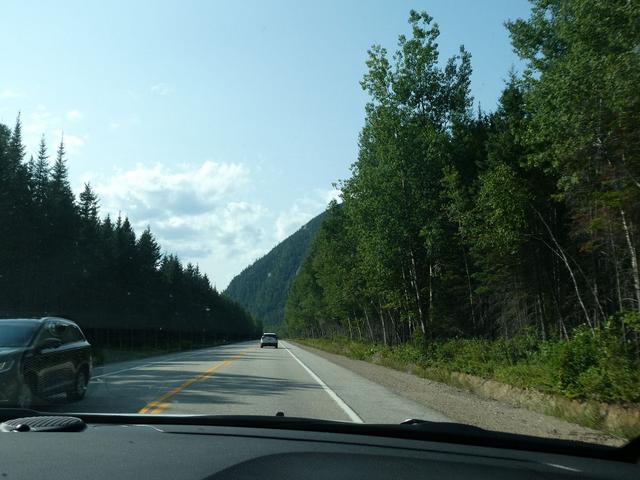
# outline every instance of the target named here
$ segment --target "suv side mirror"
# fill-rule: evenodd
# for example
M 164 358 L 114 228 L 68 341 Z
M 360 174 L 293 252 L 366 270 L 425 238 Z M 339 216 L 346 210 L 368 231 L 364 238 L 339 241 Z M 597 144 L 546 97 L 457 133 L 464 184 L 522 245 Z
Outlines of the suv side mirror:
M 40 352 L 44 350 L 52 349 L 56 349 L 60 347 L 62 345 L 62 341 L 58 339 L 52 338 L 48 338 L 50 339 L 45 340 L 42 344 L 38 346 L 37 351 Z

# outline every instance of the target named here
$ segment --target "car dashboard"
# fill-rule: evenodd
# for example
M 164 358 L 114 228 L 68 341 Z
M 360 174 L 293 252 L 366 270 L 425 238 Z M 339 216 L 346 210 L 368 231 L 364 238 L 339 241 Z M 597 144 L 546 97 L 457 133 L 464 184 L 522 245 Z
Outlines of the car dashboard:
M 521 480 L 532 478 L 638 478 L 640 468 L 634 463 L 559 454 L 400 438 L 282 428 L 252 428 L 248 426 L 220 426 L 180 424 L 173 419 L 163 424 L 160 418 L 146 424 L 143 416 L 133 422 L 130 415 L 125 423 L 112 419 L 105 423 L 87 421 L 86 425 L 74 431 L 30 431 L 22 425 L 14 425 L 14 430 L 0 433 L 0 474 L 2 478 L 127 479 L 240 479 L 271 478 L 340 479 L 440 478 L 455 479 L 479 478 L 496 479 L 517 478 Z

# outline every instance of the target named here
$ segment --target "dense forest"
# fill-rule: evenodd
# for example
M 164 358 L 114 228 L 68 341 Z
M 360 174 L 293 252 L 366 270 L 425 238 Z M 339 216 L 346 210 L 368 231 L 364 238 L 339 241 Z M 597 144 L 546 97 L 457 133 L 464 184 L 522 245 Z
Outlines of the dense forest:
M 184 338 L 206 341 L 256 336 L 262 329 L 242 307 L 218 293 L 198 267 L 191 264 L 183 265 L 175 255 L 164 255 L 149 228 L 137 236 L 127 218 L 100 218 L 99 200 L 88 184 L 76 200 L 69 183 L 64 145 L 61 140 L 52 166 L 43 136 L 37 155 L 26 161 L 26 149 L 23 143 L 20 116 L 13 129 L 0 124 L 0 286 L 0 317 L 60 315 L 77 321 L 95 342 L 104 343 L 109 335 L 121 341 L 125 334 L 128 346 L 151 339 Z
M 640 273 L 638 263 L 640 203 L 640 2 L 632 1 L 535 0 L 529 18 L 506 22 L 514 50 L 528 65 L 522 74 L 509 73 L 495 112 L 474 111 L 470 93 L 471 55 L 461 46 L 458 54 L 442 62 L 438 56 L 438 26 L 427 13 L 410 12 L 411 35 L 399 37 L 397 51 L 392 55 L 379 45 L 370 48 L 362 87 L 370 97 L 351 178 L 342 181 L 342 207 L 332 206 L 289 293 L 285 313 L 286 327 L 291 335 L 317 337 L 338 334 L 394 345 L 418 338 L 427 345 L 433 340 L 460 338 L 499 339 L 529 335 L 541 340 L 569 341 L 577 336 L 594 347 L 577 353 L 586 368 L 594 363 L 590 355 L 610 355 L 623 362 L 625 371 L 637 370 L 640 353 Z
M 323 213 L 315 217 L 293 234 L 281 242 L 268 253 L 246 268 L 231 281 L 224 294 L 242 305 L 256 318 L 262 321 L 266 330 L 278 330 L 284 318 L 284 309 L 290 286 L 306 255 L 312 240 L 321 224 L 325 214 Z

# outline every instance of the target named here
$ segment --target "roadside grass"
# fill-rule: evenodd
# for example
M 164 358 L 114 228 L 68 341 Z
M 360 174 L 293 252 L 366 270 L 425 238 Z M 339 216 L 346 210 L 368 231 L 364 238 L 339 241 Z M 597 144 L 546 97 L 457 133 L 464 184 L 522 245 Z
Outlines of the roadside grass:
M 456 339 L 426 343 L 419 340 L 391 347 L 377 343 L 356 341 L 343 337 L 295 339 L 300 343 L 354 359 L 367 361 L 474 392 L 487 397 L 499 399 L 508 403 L 562 418 L 577 424 L 630 438 L 640 436 L 640 370 L 632 356 L 616 350 L 609 338 L 596 338 L 590 333 L 577 332 L 571 340 L 542 342 L 533 337 L 494 340 L 478 339 Z M 505 394 L 503 384 L 512 387 Z

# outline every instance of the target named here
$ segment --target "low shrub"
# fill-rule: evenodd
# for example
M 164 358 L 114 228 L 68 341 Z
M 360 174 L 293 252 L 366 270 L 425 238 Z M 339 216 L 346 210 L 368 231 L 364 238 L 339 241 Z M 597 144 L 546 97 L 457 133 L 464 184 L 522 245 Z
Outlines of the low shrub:
M 344 355 L 354 359 L 370 361 L 406 371 L 411 370 L 423 376 L 445 378 L 450 372 L 459 372 L 496 380 L 523 388 L 530 388 L 571 398 L 617 403 L 640 403 L 640 364 L 631 345 L 622 343 L 614 330 L 619 327 L 615 318 L 602 328 L 594 331 L 584 326 L 576 329 L 568 341 L 555 340 L 541 341 L 531 332 L 516 338 L 502 338 L 495 340 L 472 338 L 424 342 L 419 337 L 404 344 L 391 347 L 371 342 L 350 340 L 343 337 L 304 339 L 304 343 L 330 352 Z

